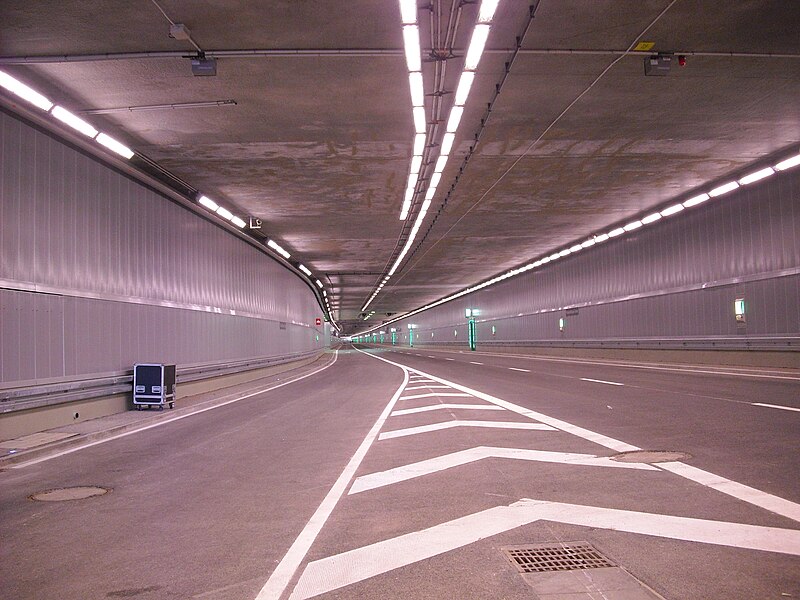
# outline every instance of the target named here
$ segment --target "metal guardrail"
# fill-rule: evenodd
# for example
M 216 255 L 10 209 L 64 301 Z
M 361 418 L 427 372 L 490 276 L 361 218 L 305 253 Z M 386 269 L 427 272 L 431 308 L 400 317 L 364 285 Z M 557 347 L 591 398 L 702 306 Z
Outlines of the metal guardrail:
M 106 374 L 97 377 L 57 381 L 45 384 L 0 388 L 0 414 L 67 403 L 81 400 L 132 392 L 133 369 L 129 371 Z M 320 353 L 319 349 L 306 352 L 289 355 L 220 363 L 208 363 L 179 367 L 177 378 L 179 384 L 244 372 L 311 357 Z

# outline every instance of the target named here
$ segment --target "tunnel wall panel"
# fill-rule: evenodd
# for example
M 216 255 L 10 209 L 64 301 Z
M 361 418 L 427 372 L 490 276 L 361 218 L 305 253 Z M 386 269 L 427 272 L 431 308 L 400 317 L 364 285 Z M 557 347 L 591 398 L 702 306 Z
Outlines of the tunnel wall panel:
M 467 343 L 465 307 L 478 308 L 478 340 L 502 343 L 519 343 L 621 340 L 654 340 L 658 338 L 682 338 L 693 340 L 732 338 L 734 344 L 745 348 L 753 338 L 796 338 L 800 335 L 800 172 L 790 171 L 776 175 L 617 238 L 387 326 L 403 329 L 402 340 L 407 343 L 407 325 L 416 324 L 419 343 Z M 743 297 L 747 307 L 745 324 L 735 322 L 734 300 Z M 567 319 L 563 333 L 558 329 L 559 318 Z
M 322 312 L 309 286 L 285 267 L 234 235 L 104 164 L 0 110 L 0 347 L 0 383 L 72 376 L 130 369 L 135 362 L 154 360 L 189 364 L 305 352 L 319 347 L 315 336 L 328 343 L 327 326 L 316 331 L 312 323 Z

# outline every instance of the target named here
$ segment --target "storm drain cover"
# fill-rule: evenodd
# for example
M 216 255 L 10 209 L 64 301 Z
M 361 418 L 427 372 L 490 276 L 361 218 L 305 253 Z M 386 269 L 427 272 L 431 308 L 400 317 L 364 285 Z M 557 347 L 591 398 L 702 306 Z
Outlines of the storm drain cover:
M 520 573 L 530 573 L 577 570 L 617 566 L 590 544 L 586 542 L 570 542 L 555 545 L 549 544 L 542 544 L 523 546 L 513 546 L 501 548 L 502 551 Z
M 692 458 L 690 454 L 684 452 L 670 451 L 637 450 L 636 451 L 625 452 L 609 457 L 617 462 L 634 463 L 650 463 L 669 462 L 685 460 Z
M 48 502 L 55 502 L 84 499 L 92 497 L 104 495 L 111 491 L 109 488 L 94 486 L 76 486 L 78 487 L 61 488 L 43 491 L 33 494 L 29 496 L 32 500 Z

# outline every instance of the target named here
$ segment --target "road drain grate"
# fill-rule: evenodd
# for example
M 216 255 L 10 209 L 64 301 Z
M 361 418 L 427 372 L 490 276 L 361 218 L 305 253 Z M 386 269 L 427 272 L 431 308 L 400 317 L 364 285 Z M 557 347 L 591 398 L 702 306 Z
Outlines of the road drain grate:
M 501 549 L 513 565 L 522 573 L 530 573 L 560 571 L 577 570 L 617 566 L 589 543 L 585 542 L 572 542 L 555 545 L 538 545 L 505 547 Z

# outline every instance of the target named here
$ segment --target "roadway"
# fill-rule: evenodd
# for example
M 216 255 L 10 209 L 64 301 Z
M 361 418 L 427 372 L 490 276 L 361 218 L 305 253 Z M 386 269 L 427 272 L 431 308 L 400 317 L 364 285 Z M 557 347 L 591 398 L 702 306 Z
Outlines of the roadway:
M 800 488 L 796 456 L 800 434 L 800 374 L 783 370 L 670 366 L 498 355 L 442 350 L 344 347 L 332 367 L 285 386 L 187 418 L 32 464 L 23 463 L 0 473 L 0 596 L 7 598 L 215 598 L 532 598 L 679 599 L 800 597 Z M 577 540 L 590 543 L 613 563 L 613 567 L 522 576 L 512 567 L 500 548 L 544 544 L 558 547 Z M 54 503 L 28 500 L 36 491 L 78 485 L 105 486 L 113 491 L 101 497 Z M 662 463 L 616 462 L 607 457 L 636 449 L 683 452 L 689 457 Z

